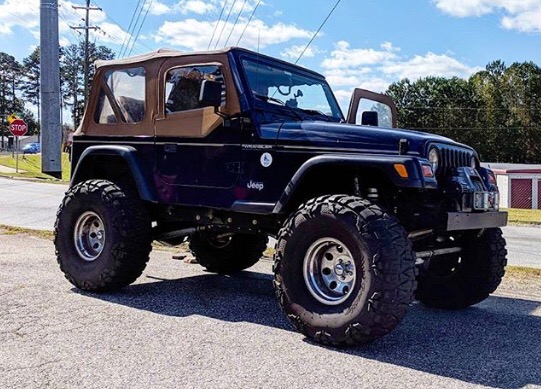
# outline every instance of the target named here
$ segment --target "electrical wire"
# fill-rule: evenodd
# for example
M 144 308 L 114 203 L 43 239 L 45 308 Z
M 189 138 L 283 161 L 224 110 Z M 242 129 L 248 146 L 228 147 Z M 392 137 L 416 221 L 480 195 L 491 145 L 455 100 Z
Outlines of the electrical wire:
M 209 50 L 213 40 L 218 27 L 220 20 L 221 22 L 221 16 L 222 18 L 228 0 L 225 0 L 220 13 L 219 17 L 217 21 L 212 35 L 208 45 L 207 48 L 207 50 Z
M 235 5 L 237 1 L 238 0 L 234 0 L 227 16 L 227 17 L 224 22 L 224 25 L 223 25 L 219 36 L 214 47 L 214 49 L 216 49 L 218 45 L 224 30 Z
M 138 0 L 137 4 L 132 14 L 128 29 L 126 30 L 127 34 L 124 38 L 120 49 L 118 53 L 118 57 L 120 57 L 121 56 L 127 42 L 126 41 L 127 36 L 129 40 L 129 38 L 131 38 L 130 30 L 131 30 L 134 19 L 141 2 L 141 0 Z
M 120 25 L 116 20 L 109 16 L 109 14 L 104 12 L 106 16 L 106 18 L 116 25 L 124 32 L 126 32 L 125 28 Z M 142 42 L 139 42 L 137 43 L 143 46 L 147 49 L 151 51 L 156 50 L 153 48 L 149 47 L 146 43 Z M 96 1 L 93 1 L 97 6 L 103 9 Z M 113 37 L 109 34 L 106 35 L 110 36 L 111 38 Z M 116 39 L 117 41 L 119 40 L 117 39 Z
M 224 47 L 226 47 L 236 26 L 243 11 L 248 0 L 244 0 L 243 4 L 242 6 L 231 30 L 224 45 Z
M 303 50 L 295 62 L 295 64 L 297 64 L 313 41 L 321 30 L 334 11 L 337 7 L 341 1 L 342 0 L 338 0 L 327 16 L 324 20 Z
M 248 21 L 246 25 L 237 42 L 236 46 L 238 46 L 244 35 L 253 17 L 261 2 L 261 0 L 259 0 L 250 16 Z
M 139 28 L 134 40 L 131 48 L 128 54 L 128 56 L 131 55 L 133 49 L 135 44 L 136 43 L 141 31 L 142 27 L 143 26 L 145 22 L 150 9 L 152 5 L 154 0 L 150 0 L 148 7 L 141 23 L 139 26 Z
M 123 54 L 120 54 L 124 57 L 125 57 L 129 46 L 132 41 L 133 35 L 133 33 L 137 27 L 138 24 L 145 5 L 147 4 L 147 0 L 143 0 L 142 4 L 134 23 L 131 31 L 128 31 L 129 35 L 127 44 L 125 46 Z

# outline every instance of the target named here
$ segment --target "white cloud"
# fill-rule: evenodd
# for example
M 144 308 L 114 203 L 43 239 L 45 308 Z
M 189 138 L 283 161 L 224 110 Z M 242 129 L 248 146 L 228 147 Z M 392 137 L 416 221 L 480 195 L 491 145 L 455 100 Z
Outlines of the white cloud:
M 346 87 L 352 89 L 358 87 L 379 92 L 384 92 L 391 83 L 403 78 L 409 78 L 413 80 L 429 76 L 451 77 L 455 76 L 465 78 L 482 69 L 475 67 L 471 67 L 454 58 L 449 54 L 437 54 L 430 52 L 423 55 L 416 55 L 412 58 L 398 55 L 400 49 L 387 42 L 382 43 L 378 49 L 366 48 L 352 48 L 348 42 L 341 41 L 336 44 L 335 50 L 331 52 L 329 57 L 323 60 L 322 66 L 325 70 L 325 76 L 330 84 L 341 91 L 343 104 L 346 94 Z
M 203 21 L 190 18 L 176 22 L 165 21 L 154 36 L 155 41 L 159 43 L 187 48 L 193 50 L 206 50 L 216 26 L 216 21 Z M 287 42 L 291 40 L 300 38 L 305 39 L 311 37 L 314 32 L 308 31 L 291 24 L 280 23 L 269 25 L 258 19 L 252 19 L 245 32 L 240 45 L 251 48 L 263 48 L 267 46 Z M 210 48 L 213 48 L 218 41 L 217 47 L 219 48 L 224 46 L 234 24 L 233 22 L 224 23 L 224 21 L 220 21 L 216 29 L 217 33 Z M 235 45 L 246 25 L 247 20 L 241 19 L 233 31 L 229 40 L 228 45 Z
M 207 1 L 197 0 L 182 0 L 175 5 L 174 10 L 184 15 L 190 13 L 199 14 L 197 15 L 202 15 L 215 10 L 216 9 L 215 5 Z
M 27 29 L 36 29 L 39 25 L 39 14 L 40 4 L 39 0 L 30 0 L 26 1 L 14 0 L 5 0 L 0 6 L 0 35 L 11 35 L 13 32 L 13 28 L 18 26 Z
M 344 41 L 340 41 L 336 44 L 336 48 L 331 53 L 331 57 L 324 60 L 321 66 L 326 69 L 347 68 L 352 68 L 369 65 L 373 65 L 394 59 L 396 56 L 396 49 L 388 42 L 382 45 L 382 50 L 375 50 L 370 48 L 366 49 L 351 49 L 349 42 Z
M 443 54 L 438 55 L 430 52 L 424 55 L 416 55 L 412 59 L 405 61 L 397 61 L 384 66 L 381 69 L 383 73 L 396 76 L 401 79 L 406 78 L 414 80 L 428 76 L 453 77 L 455 76 L 465 78 L 482 69 L 475 67 L 470 67 L 447 55 Z
M 457 17 L 479 17 L 485 15 L 496 13 L 502 13 L 501 23 L 502 27 L 523 32 L 530 32 L 541 33 L 541 2 L 538 0 L 433 0 L 437 8 L 447 14 Z
M 154 0 L 151 5 L 150 10 L 149 9 L 150 14 L 160 16 L 158 15 L 163 15 L 168 13 L 171 12 L 171 7 L 157 0 Z
M 282 57 L 295 60 L 304 52 L 303 57 L 310 58 L 308 57 L 313 57 L 317 54 L 322 53 L 317 46 L 309 46 L 305 51 L 306 44 L 301 45 L 294 45 L 283 50 L 280 54 Z

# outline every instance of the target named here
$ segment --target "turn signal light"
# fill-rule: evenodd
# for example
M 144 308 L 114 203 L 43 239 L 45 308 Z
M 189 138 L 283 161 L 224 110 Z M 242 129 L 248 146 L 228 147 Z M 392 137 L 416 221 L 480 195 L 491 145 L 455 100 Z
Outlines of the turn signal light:
M 394 164 L 394 167 L 396 171 L 401 178 L 408 178 L 409 176 L 406 168 L 405 165 L 401 164 Z
M 422 165 L 422 172 L 424 177 L 428 177 L 430 178 L 434 177 L 434 175 L 432 167 L 429 165 Z
M 489 171 L 488 174 L 489 183 L 492 185 L 497 185 L 497 181 L 495 175 L 492 171 Z

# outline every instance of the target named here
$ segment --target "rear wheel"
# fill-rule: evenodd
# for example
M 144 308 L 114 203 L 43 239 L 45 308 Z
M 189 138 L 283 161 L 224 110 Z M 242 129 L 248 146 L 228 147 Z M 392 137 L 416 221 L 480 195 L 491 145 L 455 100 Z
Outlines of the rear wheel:
M 462 247 L 462 251 L 459 253 L 437 256 L 425 262 L 419 269 L 418 286 L 416 293 L 416 298 L 426 305 L 431 307 L 445 309 L 461 309 L 478 303 L 484 300 L 497 289 L 504 275 L 507 262 L 506 257 L 507 251 L 505 247 L 506 243 L 499 228 L 485 230 L 480 236 L 477 232 L 468 232 L 456 240 L 455 244 Z
M 412 300 L 416 283 L 414 253 L 405 231 L 394 216 L 387 213 L 378 206 L 357 197 L 342 195 L 319 197 L 309 201 L 288 219 L 279 233 L 276 249 L 274 267 L 276 292 L 281 306 L 290 320 L 299 331 L 318 342 L 333 345 L 350 345 L 367 343 L 389 333 L 399 324 Z
M 209 271 L 224 274 L 228 274 L 240 271 L 250 267 L 257 263 L 263 254 L 267 247 L 268 238 L 262 235 L 217 233 L 201 232 L 191 236 L 190 241 L 190 249 L 199 263 Z
M 55 244 L 57 260 L 66 277 L 72 284 L 81 289 L 96 292 L 117 290 L 132 283 L 144 271 L 151 249 L 151 222 L 147 211 L 135 191 L 123 189 L 113 182 L 102 180 L 89 180 L 78 184 L 69 189 L 58 211 L 55 226 Z

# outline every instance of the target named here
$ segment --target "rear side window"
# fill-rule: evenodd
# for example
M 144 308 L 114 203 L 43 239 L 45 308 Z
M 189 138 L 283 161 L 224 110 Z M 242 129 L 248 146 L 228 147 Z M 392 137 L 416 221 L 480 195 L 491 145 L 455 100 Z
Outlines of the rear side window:
M 166 113 L 178 112 L 202 108 L 199 101 L 199 97 L 201 85 L 204 80 L 218 81 L 222 83 L 222 105 L 224 105 L 226 96 L 225 86 L 222 71 L 218 66 L 212 65 L 207 66 L 193 66 L 175 68 L 168 71 L 166 75 L 165 96 L 165 105 Z
M 113 105 L 116 105 L 121 116 L 120 121 L 127 123 L 137 123 L 143 120 L 145 113 L 145 88 L 146 84 L 145 75 L 145 70 L 142 66 L 134 68 L 110 71 L 105 74 L 105 87 L 101 89 L 94 118 L 97 123 L 118 123 Z M 109 100 L 112 95 L 113 101 Z

